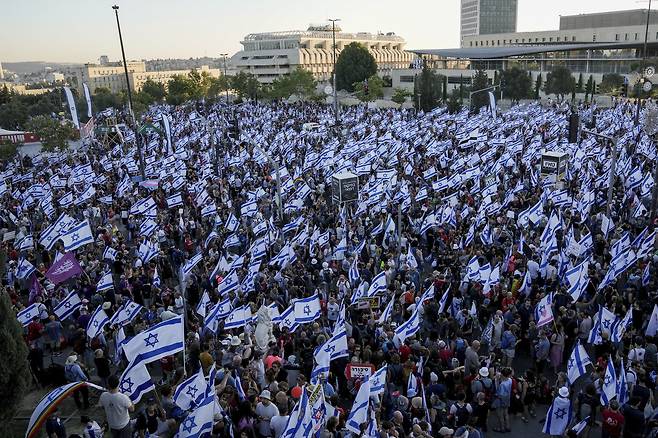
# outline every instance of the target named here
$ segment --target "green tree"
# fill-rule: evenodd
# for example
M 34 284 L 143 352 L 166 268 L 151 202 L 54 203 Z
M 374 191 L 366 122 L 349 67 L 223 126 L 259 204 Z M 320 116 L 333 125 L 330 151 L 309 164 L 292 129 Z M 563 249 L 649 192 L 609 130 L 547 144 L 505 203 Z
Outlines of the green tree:
M 149 78 L 143 85 L 140 91 L 152 97 L 153 101 L 159 102 L 163 100 L 167 94 L 165 85 L 154 81 Z
M 28 106 L 19 99 L 12 98 L 9 102 L 3 105 L 0 105 L 0 127 L 12 130 L 22 130 L 29 117 L 28 112 Z
M 580 93 L 582 93 L 584 90 L 583 86 L 584 88 L 583 76 L 582 72 L 580 72 L 576 86 L 576 91 Z
M 190 99 L 191 84 L 189 78 L 185 76 L 181 75 L 176 75 L 168 82 L 167 89 L 167 103 L 174 105 L 179 105 L 186 101 Z
M 539 74 L 536 79 L 535 83 L 534 94 L 534 99 L 539 100 L 540 96 L 540 92 L 542 88 L 543 78 L 541 74 Z
M 1 88 L 0 89 L 0 105 L 3 105 L 10 102 L 12 96 L 6 84 Z
M 413 96 L 413 94 L 408 91 L 401 88 L 396 88 L 393 90 L 393 94 L 391 98 L 392 101 L 401 105 L 406 101 L 407 97 Z
M 555 94 L 560 102 L 563 100 L 565 95 L 569 94 L 576 88 L 576 82 L 572 75 L 570 70 L 566 67 L 560 67 L 557 67 L 547 74 L 546 82 L 544 88 L 546 94 Z
M 13 143 L 9 141 L 0 141 L 0 160 L 7 162 L 13 160 L 17 156 L 20 145 Z
M 459 91 L 456 89 L 454 89 L 449 98 L 446 104 L 446 106 L 450 114 L 454 114 L 459 112 L 461 110 L 462 106 L 461 99 L 459 95 Z
M 42 150 L 49 152 L 68 149 L 69 145 L 68 141 L 76 138 L 77 132 L 71 123 L 67 121 L 63 122 L 44 115 L 40 115 L 30 119 L 26 125 L 27 129 L 39 136 L 42 144 Z
M 532 87 L 532 80 L 526 71 L 516 66 L 515 66 L 510 69 L 502 71 L 501 76 L 501 86 L 503 94 L 506 97 L 517 103 L 521 100 L 530 96 Z
M 302 99 L 311 99 L 315 94 L 317 84 L 311 72 L 299 67 L 288 75 L 279 77 L 275 79 L 267 93 L 271 98 L 278 99 L 286 99 L 294 95 Z
M 622 94 L 624 90 L 624 78 L 622 75 L 615 73 L 603 75 L 603 78 L 599 86 L 599 93 L 604 94 L 614 95 L 616 96 Z
M 257 99 L 260 88 L 260 84 L 254 74 L 242 71 L 231 77 L 231 87 L 237 94 L 240 99 L 248 98 L 253 99 Z
M 354 84 L 360 83 L 376 74 L 377 70 L 377 65 L 375 59 L 366 47 L 356 42 L 352 42 L 345 47 L 341 52 L 336 62 L 336 81 L 338 90 L 346 90 L 350 92 L 354 92 Z
M 8 294 L 3 292 L 0 295 L 0 354 L 2 358 L 0 362 L 0 398 L 5 406 L 0 411 L 0 436 L 11 436 L 9 430 L 11 426 L 11 421 L 18 410 L 22 400 L 29 388 L 30 378 L 28 359 L 28 349 L 23 337 L 23 328 L 16 318 Z
M 487 74 L 484 70 L 477 70 L 472 80 L 472 86 L 471 91 L 474 92 L 488 87 L 489 86 Z M 471 100 L 471 109 L 477 113 L 482 107 L 489 105 L 489 98 L 487 92 L 479 92 L 472 95 Z
M 424 63 L 422 71 L 416 78 L 414 86 L 414 103 L 418 109 L 428 112 L 435 108 L 439 105 L 441 97 L 442 77 Z
M 442 79 L 442 101 L 445 102 L 447 101 L 448 97 L 447 87 L 448 85 L 448 80 L 447 76 L 443 76 Z
M 112 93 L 110 89 L 103 87 L 99 87 L 94 90 L 94 95 L 92 101 L 92 106 L 94 106 L 97 113 L 107 108 L 119 108 L 126 102 L 121 100 L 123 95 Z
M 383 91 L 384 83 L 383 79 L 376 75 L 373 75 L 367 79 L 367 94 L 366 91 L 366 80 L 352 85 L 355 91 L 357 98 L 363 101 L 369 102 L 374 101 L 382 97 L 383 97 Z
M 220 77 L 216 78 L 212 78 L 208 92 L 208 97 L 216 97 L 225 92 L 231 89 L 231 82 L 230 77 L 225 75 L 221 75 Z

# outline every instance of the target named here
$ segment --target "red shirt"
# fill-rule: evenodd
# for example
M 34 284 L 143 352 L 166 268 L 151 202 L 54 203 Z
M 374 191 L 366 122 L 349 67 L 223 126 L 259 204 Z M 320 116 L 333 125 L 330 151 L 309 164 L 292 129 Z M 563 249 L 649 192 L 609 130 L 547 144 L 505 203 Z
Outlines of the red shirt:
M 400 358 L 400 363 L 405 363 L 410 355 L 411 351 L 410 347 L 405 344 L 404 344 L 399 347 Z
M 604 409 L 602 412 L 602 419 L 603 417 L 602 427 L 607 433 L 611 438 L 618 438 L 621 434 L 622 427 L 624 423 L 624 416 L 619 412 L 612 411 L 611 409 Z

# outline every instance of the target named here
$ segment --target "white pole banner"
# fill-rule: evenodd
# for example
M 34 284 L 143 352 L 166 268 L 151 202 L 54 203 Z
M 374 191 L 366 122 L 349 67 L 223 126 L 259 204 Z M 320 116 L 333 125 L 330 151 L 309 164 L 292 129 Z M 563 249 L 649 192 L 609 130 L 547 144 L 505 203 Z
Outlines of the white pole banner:
M 493 92 L 488 92 L 489 95 L 490 105 L 491 110 L 494 121 L 496 120 L 496 103 L 495 98 Z
M 70 110 L 73 123 L 77 129 L 80 129 L 79 123 L 76 106 L 75 103 L 72 93 L 69 87 L 64 87 L 64 89 Z
M 87 114 L 90 119 L 92 116 L 92 105 L 90 93 L 88 87 L 86 83 L 83 83 L 83 87 L 86 101 L 87 105 Z
M 161 115 L 163 124 L 167 139 L 167 153 L 170 154 L 174 152 L 171 137 L 170 126 L 168 117 L 166 114 L 162 113 Z

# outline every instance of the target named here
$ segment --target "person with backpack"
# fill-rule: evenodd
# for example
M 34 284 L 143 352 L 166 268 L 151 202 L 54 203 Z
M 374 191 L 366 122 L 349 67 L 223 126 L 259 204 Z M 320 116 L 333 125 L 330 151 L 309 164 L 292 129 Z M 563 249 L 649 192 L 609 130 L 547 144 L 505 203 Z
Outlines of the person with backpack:
M 490 375 L 488 367 L 481 367 L 475 379 L 471 383 L 470 388 L 474 401 L 480 392 L 484 394 L 486 402 L 490 403 L 493 397 L 493 391 L 494 387 L 492 379 L 488 376 Z
M 451 407 L 449 412 L 450 416 L 453 420 L 455 427 L 460 427 L 465 425 L 468 423 L 473 410 L 472 406 L 466 402 L 466 396 L 463 392 L 457 395 L 457 400 Z
M 87 381 L 89 380 L 87 376 L 84 372 L 80 364 L 77 363 L 77 355 L 72 353 L 66 360 L 64 371 L 66 379 L 69 383 Z M 89 408 L 89 393 L 86 384 L 74 392 L 74 400 L 78 409 L 83 409 L 85 410 Z M 82 394 L 82 403 L 80 397 Z

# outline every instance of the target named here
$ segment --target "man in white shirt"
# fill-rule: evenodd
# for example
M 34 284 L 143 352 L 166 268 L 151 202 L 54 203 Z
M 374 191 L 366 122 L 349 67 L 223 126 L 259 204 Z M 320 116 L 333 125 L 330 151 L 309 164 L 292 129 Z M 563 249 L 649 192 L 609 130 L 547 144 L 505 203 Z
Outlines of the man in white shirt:
M 134 412 L 134 406 L 129 397 L 124 394 L 119 392 L 119 378 L 115 375 L 111 375 L 108 379 L 108 385 L 109 391 L 103 393 L 100 397 L 99 404 L 103 406 L 106 416 L 112 438 L 132 438 L 132 430 L 130 422 L 130 412 Z
M 269 390 L 263 390 L 260 395 L 260 400 L 256 407 L 255 412 L 258 418 L 257 427 L 258 432 L 261 437 L 271 437 L 272 433 L 270 420 L 274 417 L 279 415 L 279 410 L 271 401 L 271 394 Z

